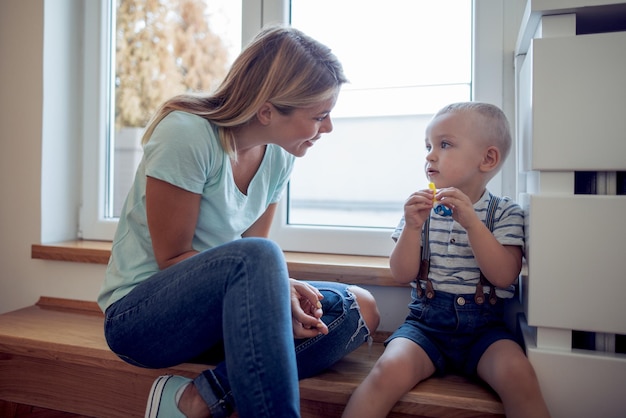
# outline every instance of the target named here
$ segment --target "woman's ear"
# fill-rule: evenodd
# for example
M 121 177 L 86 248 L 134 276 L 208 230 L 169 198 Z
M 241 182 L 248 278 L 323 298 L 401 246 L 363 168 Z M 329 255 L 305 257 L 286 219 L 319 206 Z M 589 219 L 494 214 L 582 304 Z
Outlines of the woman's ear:
M 497 147 L 493 146 L 489 146 L 485 151 L 482 162 L 480 167 L 482 171 L 487 172 L 494 170 L 498 168 L 501 160 L 501 155 L 500 151 Z
M 271 121 L 273 113 L 276 111 L 272 104 L 268 102 L 266 102 L 258 109 L 256 114 L 258 120 L 261 124 L 265 126 L 269 124 Z

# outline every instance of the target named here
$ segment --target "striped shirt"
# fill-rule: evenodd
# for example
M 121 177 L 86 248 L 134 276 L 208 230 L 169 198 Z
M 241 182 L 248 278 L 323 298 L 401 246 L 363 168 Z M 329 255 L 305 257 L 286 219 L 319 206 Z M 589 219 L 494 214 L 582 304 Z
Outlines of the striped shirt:
M 431 212 L 430 229 L 430 265 L 429 276 L 435 290 L 456 294 L 473 294 L 479 281 L 480 272 L 469 243 L 467 233 L 464 228 L 450 217 L 444 217 Z M 524 246 L 524 215 L 520 206 L 507 197 L 503 197 L 495 212 L 493 227 L 493 235 L 503 245 Z M 489 202 L 492 194 L 486 191 L 473 208 L 484 223 Z M 499 298 L 511 298 L 514 294 L 515 289 L 513 284 L 505 289 L 498 288 L 496 292 Z M 405 224 L 404 216 L 392 235 L 392 240 L 397 241 Z M 484 293 L 490 293 L 487 285 Z

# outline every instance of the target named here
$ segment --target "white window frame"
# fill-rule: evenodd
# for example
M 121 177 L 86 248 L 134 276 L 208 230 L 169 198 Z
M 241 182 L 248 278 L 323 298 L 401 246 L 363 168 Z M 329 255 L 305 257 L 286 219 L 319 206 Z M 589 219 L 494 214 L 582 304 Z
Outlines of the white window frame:
M 382 228 L 356 228 L 328 227 L 287 224 L 288 199 L 286 195 L 280 203 L 273 223 L 270 236 L 279 243 L 284 250 L 290 251 L 385 256 L 389 255 L 394 245 L 390 237 L 392 229 Z M 485 101 L 503 107 L 503 35 L 503 23 L 504 9 L 503 2 L 498 0 L 473 0 L 473 41 L 472 96 L 474 101 Z M 507 175 L 511 171 L 505 167 L 490 183 L 489 188 L 494 193 L 515 196 L 515 190 L 503 190 L 502 177 Z M 515 155 L 510 155 L 505 165 L 514 165 Z M 507 184 L 516 184 L 514 180 Z M 515 152 L 513 147 L 511 154 Z
M 107 117 L 109 113 L 106 109 L 108 104 L 107 80 L 110 68 L 108 54 L 109 46 L 106 34 L 106 26 L 110 18 L 110 0 L 105 1 L 91 2 L 84 2 L 84 61 L 83 72 L 84 76 L 83 93 L 84 118 L 83 129 L 83 163 L 82 200 L 79 213 L 79 221 L 78 238 L 102 240 L 111 240 L 118 222 L 105 217 L 104 209 L 105 187 L 105 178 L 100 174 L 105 167 L 107 155 L 106 150 L 108 131 Z
M 110 48 L 107 28 L 112 18 L 112 5 L 115 0 L 85 1 L 84 32 L 84 78 L 83 93 L 84 113 L 83 136 L 83 163 L 82 200 L 79 213 L 78 227 L 78 238 L 94 240 L 112 240 L 117 226 L 117 220 L 105 217 L 104 210 L 107 184 L 104 172 L 111 150 L 107 150 L 110 123 L 106 118 L 113 113 L 113 103 L 109 100 L 111 96 L 109 79 L 111 67 L 109 53 Z M 288 2 L 284 0 L 242 0 L 242 43 L 246 44 L 263 26 L 265 22 L 284 22 L 288 16 Z
M 83 137 L 83 176 L 82 201 L 79 224 L 79 238 L 102 240 L 112 240 L 118 221 L 104 218 L 104 205 L 106 182 L 103 173 L 107 157 L 108 116 L 107 107 L 113 105 L 109 100 L 107 79 L 111 77 L 108 53 L 109 48 L 106 27 L 111 16 L 110 0 L 94 2 L 85 2 L 85 18 L 84 107 L 85 113 Z M 287 200 L 285 195 L 279 206 L 271 231 L 271 238 L 276 240 L 284 250 L 294 251 L 385 256 L 389 254 L 393 244 L 390 238 L 391 229 L 375 228 L 348 228 L 287 225 Z M 485 101 L 503 107 L 503 35 L 504 2 L 497 0 L 474 0 L 472 92 L 473 101 Z M 242 0 L 242 41 L 244 45 L 266 24 L 284 22 L 289 20 L 289 0 Z M 501 174 L 493 179 L 489 187 L 496 193 L 515 196 L 515 190 L 510 190 L 502 184 L 514 184 L 515 171 L 505 166 Z M 516 155 L 510 155 L 506 165 L 515 165 Z

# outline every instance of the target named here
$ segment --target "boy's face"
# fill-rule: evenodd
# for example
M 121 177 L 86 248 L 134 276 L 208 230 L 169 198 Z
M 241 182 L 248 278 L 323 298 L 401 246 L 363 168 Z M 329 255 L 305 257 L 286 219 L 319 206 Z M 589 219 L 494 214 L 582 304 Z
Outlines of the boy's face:
M 480 166 L 487 148 L 486 142 L 481 136 L 483 120 L 471 111 L 461 111 L 441 115 L 433 119 L 427 127 L 425 142 L 427 151 L 425 169 L 427 177 L 435 184 L 437 188 L 455 187 L 462 190 L 478 188 L 485 181 Z

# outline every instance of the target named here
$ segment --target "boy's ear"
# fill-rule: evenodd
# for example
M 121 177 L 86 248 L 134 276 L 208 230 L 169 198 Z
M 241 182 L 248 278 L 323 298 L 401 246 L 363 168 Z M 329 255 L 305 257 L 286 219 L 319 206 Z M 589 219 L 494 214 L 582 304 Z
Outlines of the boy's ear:
M 257 114 L 257 118 L 262 125 L 268 125 L 271 121 L 273 113 L 276 111 L 272 104 L 268 102 L 265 102 L 257 111 L 256 116 Z
M 494 146 L 489 146 L 485 151 L 481 165 L 481 171 L 488 172 L 497 169 L 499 166 L 501 158 L 501 154 L 499 149 Z

